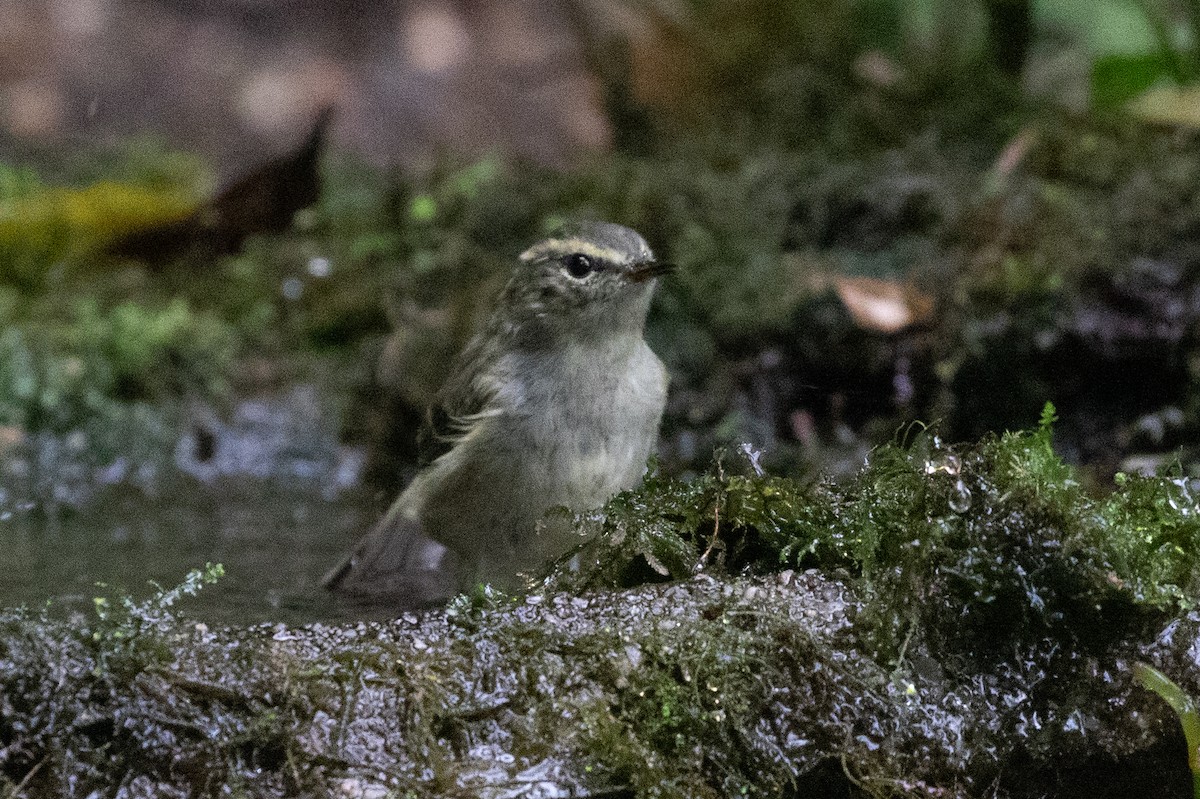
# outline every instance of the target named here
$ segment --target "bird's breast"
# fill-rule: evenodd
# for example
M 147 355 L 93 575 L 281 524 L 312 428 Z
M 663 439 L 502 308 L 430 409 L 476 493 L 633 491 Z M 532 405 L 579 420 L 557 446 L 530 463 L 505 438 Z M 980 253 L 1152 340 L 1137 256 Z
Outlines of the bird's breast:
M 520 391 L 516 392 L 500 426 L 526 449 L 526 456 L 517 459 L 535 473 L 529 477 L 545 487 L 545 506 L 562 505 L 581 510 L 596 506 L 618 491 L 637 483 L 657 436 L 657 429 L 665 401 L 666 379 L 661 363 L 639 338 L 637 345 L 616 352 L 585 348 L 571 349 L 526 365 Z
M 493 396 L 486 411 L 477 415 L 466 434 L 416 479 L 403 499 L 430 535 L 468 559 L 505 557 L 530 562 L 562 553 L 575 539 L 533 534 L 549 509 L 560 505 L 579 512 L 600 506 L 617 492 L 637 485 L 654 444 L 666 394 L 666 374 L 660 362 L 639 338 L 637 345 L 616 353 L 602 350 L 504 357 L 490 377 Z

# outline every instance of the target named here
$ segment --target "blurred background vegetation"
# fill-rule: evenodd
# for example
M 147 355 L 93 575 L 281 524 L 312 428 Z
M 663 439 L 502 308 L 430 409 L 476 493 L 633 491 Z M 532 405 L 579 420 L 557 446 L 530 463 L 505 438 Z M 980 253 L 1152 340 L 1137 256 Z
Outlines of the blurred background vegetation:
M 341 485 L 362 470 L 383 499 L 408 476 L 418 415 L 524 245 L 566 218 L 588 215 L 632 225 L 681 269 L 659 291 L 648 335 L 674 376 L 660 450 L 665 470 L 681 475 L 705 465 L 718 444 L 744 440 L 764 448 L 773 468 L 845 473 L 912 419 L 938 424 L 951 441 L 1032 425 L 1047 399 L 1059 407 L 1058 449 L 1103 482 L 1117 469 L 1196 463 L 1200 233 L 1200 82 L 1200 5 L 1160 1 L 884 0 L 574 0 L 557 4 L 433 1 L 264 5 L 236 0 L 91 0 L 82 4 L 27 0 L 5 7 L 0 62 L 0 447 L 7 504 L 84 503 L 96 481 L 154 485 L 164 471 L 240 473 L 229 421 L 247 401 L 267 401 L 301 443 L 275 447 L 278 471 Z M 287 227 L 264 219 L 291 216 L 287 190 L 241 190 L 266 168 L 302 162 L 306 132 L 325 106 L 335 110 L 312 163 L 323 188 Z M 219 225 L 230 218 L 251 219 L 233 235 Z

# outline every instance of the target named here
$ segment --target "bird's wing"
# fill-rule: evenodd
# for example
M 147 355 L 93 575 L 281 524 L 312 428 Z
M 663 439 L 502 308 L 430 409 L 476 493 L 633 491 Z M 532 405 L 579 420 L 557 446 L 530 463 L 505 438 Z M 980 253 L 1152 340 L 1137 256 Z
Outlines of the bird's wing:
M 446 598 L 455 588 L 453 554 L 431 541 L 413 514 L 432 474 L 429 465 L 450 450 L 484 419 L 501 412 L 495 402 L 497 385 L 502 383 L 494 372 L 495 358 L 483 352 L 482 337 L 476 337 L 462 352 L 429 411 L 418 437 L 419 454 L 423 470 L 378 523 L 363 538 L 343 561 L 328 572 L 322 582 L 326 588 L 343 594 L 401 606 L 411 605 L 414 598 Z M 435 549 L 441 551 L 437 558 L 431 556 Z
M 462 439 L 478 421 L 491 415 L 491 407 L 495 394 L 495 382 L 487 371 L 481 351 L 481 338 L 476 338 L 464 349 L 451 373 L 426 413 L 424 422 L 418 433 L 418 459 L 421 467 L 427 466 L 453 448 L 456 442 Z

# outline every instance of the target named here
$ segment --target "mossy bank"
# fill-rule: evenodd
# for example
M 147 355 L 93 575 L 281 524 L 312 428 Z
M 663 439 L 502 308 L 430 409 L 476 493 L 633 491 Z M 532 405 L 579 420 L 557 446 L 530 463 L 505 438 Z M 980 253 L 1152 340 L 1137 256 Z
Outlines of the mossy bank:
M 9 610 L 0 619 L 0 762 L 8 795 L 211 796 L 223 795 L 472 796 L 1116 796 L 1133 789 L 1184 796 L 1190 783 L 1178 723 L 1165 703 L 1133 683 L 1132 664 L 1145 660 L 1193 695 L 1200 693 L 1200 617 L 1195 614 L 1199 525 L 1191 480 L 1125 477 L 1112 495 L 1090 497 L 1050 448 L 1050 412 L 1037 432 L 990 438 L 970 448 L 946 448 L 929 432 L 876 452 L 857 476 L 804 483 L 757 472 L 756 453 L 726 454 L 707 474 L 687 483 L 655 478 L 578 523 L 593 538 L 520 597 L 480 590 L 432 613 L 406 614 L 392 622 L 215 629 L 176 615 L 170 604 L 217 574 L 211 570 L 145 602 L 103 597 L 93 617 L 56 618 L 51 610 Z

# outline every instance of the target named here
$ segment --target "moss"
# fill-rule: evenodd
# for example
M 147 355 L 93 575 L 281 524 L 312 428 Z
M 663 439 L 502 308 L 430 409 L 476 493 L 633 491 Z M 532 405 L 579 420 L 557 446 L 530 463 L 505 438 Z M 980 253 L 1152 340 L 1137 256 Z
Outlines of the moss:
M 753 739 L 756 728 L 776 713 L 765 685 L 787 683 L 796 674 L 824 660 L 824 649 L 797 628 L 774 624 L 749 608 L 732 602 L 703 609 L 703 622 L 685 629 L 664 625 L 636 641 L 613 634 L 578 639 L 575 645 L 588 650 L 611 653 L 587 674 L 601 683 L 620 686 L 617 703 L 586 707 L 584 745 L 590 752 L 591 775 L 601 786 L 626 785 L 638 796 L 665 797 L 759 795 L 772 796 L 793 787 L 801 771 L 799 764 L 776 761 Z
M 1161 606 L 1194 607 L 1200 591 L 1194 553 L 1200 548 L 1200 521 L 1196 517 L 1193 481 L 1179 475 L 1168 477 L 1129 476 L 1122 474 L 1117 477 L 1120 490 L 1107 497 L 1100 514 L 1114 532 L 1109 540 L 1115 573 L 1136 601 Z
M 225 323 L 211 315 L 196 311 L 180 298 L 158 308 L 127 302 L 103 309 L 93 300 L 83 300 L 51 317 L 28 319 L 7 326 L 0 338 L 0 422 L 28 434 L 84 431 L 93 460 L 130 454 L 130 449 L 102 447 L 105 426 L 132 431 L 136 425 L 121 425 L 120 419 L 155 416 L 158 422 L 144 428 L 146 435 L 133 437 L 136 441 L 153 440 L 150 434 L 166 426 L 175 405 L 184 396 L 205 396 L 216 400 L 229 394 L 228 377 L 237 349 L 236 336 Z
M 550 589 L 575 591 L 689 577 L 700 572 L 735 574 L 794 565 L 852 572 L 868 600 L 863 614 L 864 633 L 883 657 L 901 658 L 913 637 L 930 645 L 938 658 L 990 659 L 1018 647 L 1041 647 L 1045 641 L 1069 642 L 1072 652 L 1190 606 L 1198 573 L 1195 510 L 1186 479 L 1124 478 L 1122 488 L 1100 500 L 1089 495 L 1077 474 L 1051 448 L 1053 409 L 1048 407 L 1037 431 L 990 437 L 972 447 L 947 447 L 934 433 L 921 433 L 909 445 L 891 444 L 874 451 L 865 467 L 853 478 L 810 483 L 753 474 L 755 453 L 743 450 L 734 462 L 749 474 L 738 474 L 728 453 L 698 480 L 683 482 L 652 474 L 641 489 L 618 496 L 600 514 L 576 519 L 590 541 L 557 565 L 544 584 Z
M 94 618 L 56 619 L 52 607 L 38 612 L 23 609 L 6 611 L 0 624 L 0 681 L 4 682 L 7 724 L 0 725 L 0 738 L 20 746 L 3 759 L 4 775 L 10 786 L 22 784 L 35 796 L 68 793 L 81 781 L 99 787 L 132 793 L 148 790 L 157 795 L 214 795 L 218 792 L 258 796 L 265 790 L 288 794 L 312 784 L 313 763 L 298 759 L 303 748 L 294 736 L 295 721 L 311 700 L 303 695 L 302 662 L 287 663 L 271 692 L 265 693 L 246 682 L 187 671 L 209 635 L 205 626 L 182 624 L 170 609 L 177 602 L 220 578 L 223 568 L 209 564 L 169 590 L 159 588 L 148 600 L 140 601 L 121 595 L 96 597 Z M 219 657 L 228 667 L 248 668 L 247 654 L 233 646 Z M 53 689 L 54 681 L 73 685 L 70 694 Z

